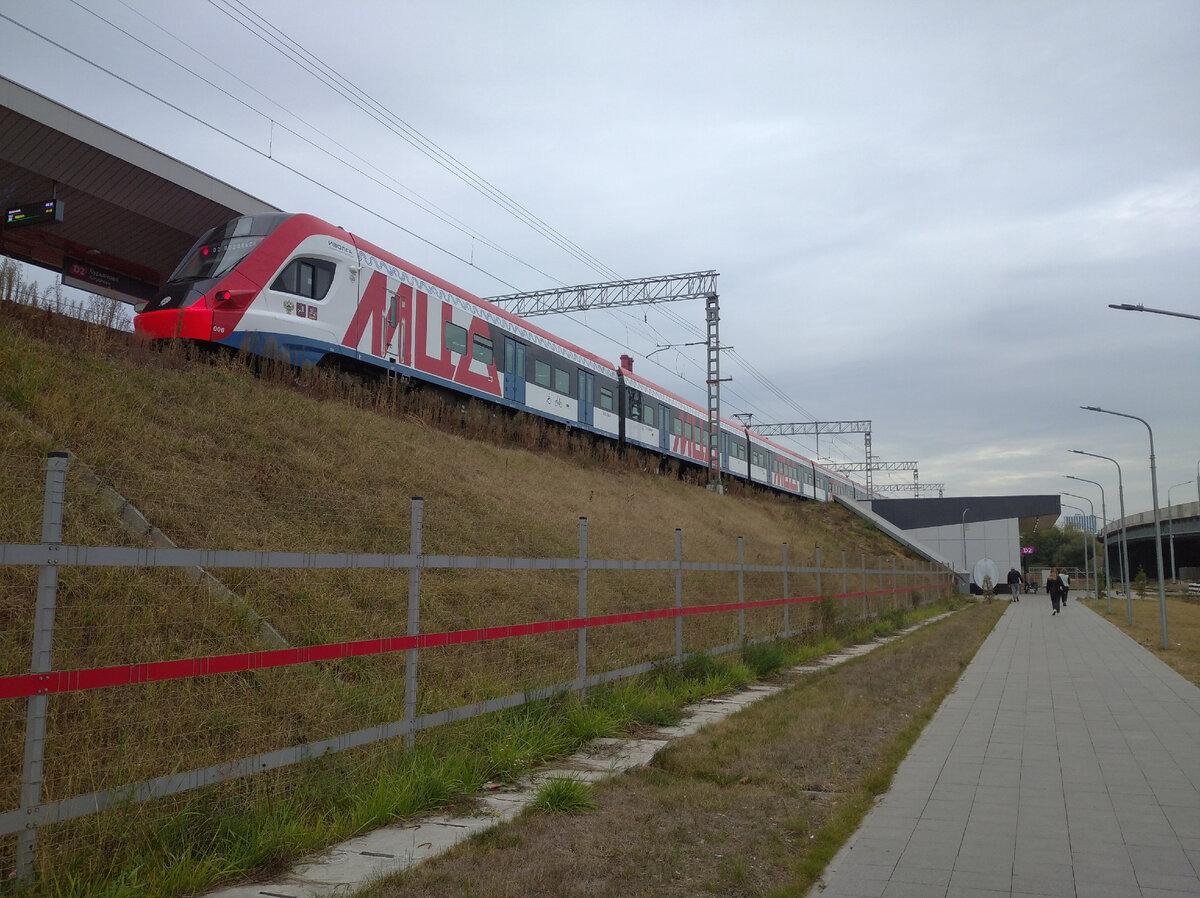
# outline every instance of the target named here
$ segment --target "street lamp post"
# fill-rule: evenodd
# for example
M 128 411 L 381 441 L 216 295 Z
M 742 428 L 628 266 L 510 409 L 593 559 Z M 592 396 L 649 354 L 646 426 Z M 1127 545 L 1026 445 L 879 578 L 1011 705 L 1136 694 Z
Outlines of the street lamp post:
M 1086 542 L 1084 548 L 1084 572 L 1085 576 L 1084 583 L 1084 594 L 1086 597 L 1086 586 L 1088 578 L 1088 568 Z M 1078 511 L 1081 517 L 1084 515 L 1084 510 L 1081 508 L 1073 505 L 1063 504 L 1062 507 Z M 1063 494 L 1067 496 L 1071 494 Z
M 1086 577 L 1086 563 L 1088 542 L 1092 543 L 1093 574 L 1098 578 L 1099 568 L 1095 554 L 1094 537 L 1089 540 L 1086 536 L 1084 545 L 1085 555 L 1085 579 Z M 1090 518 L 1094 523 L 1094 503 L 1087 497 L 1081 496 L 1063 491 L 1063 495 L 1068 496 L 1085 501 L 1089 502 L 1089 510 Z M 1090 534 L 1093 532 L 1089 529 L 1085 529 L 1085 533 Z M 1098 601 L 1098 588 L 1097 586 L 1096 597 Z M 1080 511 L 1082 515 L 1082 509 Z
M 1109 571 L 1108 540 L 1106 535 L 1105 545 L 1106 552 L 1105 561 L 1106 603 L 1107 601 L 1106 613 L 1111 614 L 1111 580 Z M 1102 485 L 1098 482 L 1070 475 L 1063 475 L 1067 478 L 1096 485 L 1100 489 L 1102 502 L 1102 524 L 1106 529 L 1108 522 L 1106 512 L 1105 493 Z M 1118 566 L 1120 567 L 1120 543 L 1118 539 Z
M 969 587 L 969 571 L 967 565 L 967 556 L 965 532 L 965 518 L 967 513 L 971 507 L 964 507 L 961 518 L 962 538 L 962 546 L 964 577 L 966 584 L 968 593 L 970 592 Z
M 1177 579 L 1177 573 L 1175 559 L 1173 535 L 1173 517 L 1171 497 L 1171 492 L 1175 487 L 1187 485 L 1193 481 L 1190 480 L 1170 486 L 1168 490 L 1168 522 L 1171 568 L 1171 578 L 1174 583 Z
M 1107 410 L 1097 407 L 1081 407 L 1081 409 L 1118 416 L 1138 421 L 1146 426 L 1149 434 L 1151 483 L 1154 515 L 1156 560 L 1158 569 L 1158 584 L 1162 646 L 1164 650 L 1169 648 L 1165 599 L 1165 572 L 1162 554 L 1160 513 L 1157 496 L 1156 468 L 1152 429 L 1146 420 L 1134 415 Z
M 1104 459 L 1112 462 L 1117 466 L 1118 478 L 1119 510 L 1121 518 L 1121 527 L 1119 533 L 1119 550 L 1118 555 L 1122 570 L 1122 576 L 1127 604 L 1127 621 L 1132 626 L 1132 607 L 1130 585 L 1130 576 L 1127 546 L 1125 509 L 1123 499 L 1123 483 L 1121 467 L 1115 458 L 1081 450 L 1068 450 L 1073 453 Z
M 1114 309 L 1154 313 L 1171 316 L 1196 320 L 1200 320 L 1200 315 L 1152 308 L 1139 304 L 1121 303 L 1123 304 L 1109 304 L 1109 307 Z

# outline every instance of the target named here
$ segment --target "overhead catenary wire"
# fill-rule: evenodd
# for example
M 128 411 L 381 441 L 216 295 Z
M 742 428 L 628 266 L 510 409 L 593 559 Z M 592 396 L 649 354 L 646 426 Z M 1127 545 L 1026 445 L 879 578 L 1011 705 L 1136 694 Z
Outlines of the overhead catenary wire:
M 195 69 L 188 66 L 95 11 L 87 8 L 78 0 L 68 0 L 73 4 L 165 61 L 181 69 L 248 110 L 269 120 L 273 127 L 278 127 L 334 161 L 347 167 L 386 190 L 415 205 L 423 211 L 502 255 L 553 281 L 553 276 L 524 260 L 382 170 L 301 116 L 264 94 L 254 86 L 214 60 L 209 59 L 189 44 L 122 0 L 122 5 L 156 29 L 270 104 L 293 118 L 310 131 L 326 140 L 344 155 L 338 155 L 229 91 Z M 345 160 L 347 155 L 376 173 L 378 178 Z M 512 286 L 494 275 L 479 269 L 501 283 Z M 283 164 L 271 156 L 272 161 Z M 438 247 L 449 254 L 445 248 Z
M 394 113 L 386 106 L 320 59 L 316 54 L 239 0 L 207 0 L 214 8 L 230 17 L 277 51 L 307 71 L 328 87 L 424 154 L 474 188 L 482 195 L 591 268 L 615 279 L 621 276 L 501 191 Z
M 380 124 L 580 262 L 604 276 L 619 280 L 620 275 L 531 213 L 372 97 L 240 0 L 208 0 L 212 6 Z M 546 278 L 564 284 L 561 280 L 526 262 L 397 181 L 223 67 L 221 71 L 320 136 L 411 195 L 403 197 L 396 189 L 264 113 L 86 7 L 73 0 L 75 5 L 219 91 L 371 181 L 410 202 L 428 214 Z M 464 264 L 471 266 L 514 291 L 521 288 L 379 212 L 255 147 L 147 89 L 43 35 L 37 36 L 246 148 L 268 158 L 277 165 Z M 817 419 L 776 386 L 741 355 L 729 349 L 729 357 L 771 396 L 803 417 Z M 672 310 L 662 309 L 663 316 L 686 333 L 702 335 L 697 327 Z M 739 399 L 743 407 L 771 417 L 760 407 L 731 386 L 724 387 L 725 395 Z M 682 371 L 669 369 L 653 358 L 650 363 L 700 390 Z M 576 319 L 578 325 L 606 340 L 622 344 L 612 336 Z M 637 328 L 651 330 L 662 343 L 671 342 L 645 318 Z M 685 354 L 680 357 L 705 377 L 703 366 Z M 36 35 L 30 28 L 0 13 L 4 19 Z M 136 13 L 160 31 L 171 34 L 156 23 Z M 630 343 L 627 324 L 625 346 Z M 184 47 L 186 42 L 173 35 Z M 834 440 L 845 448 L 845 441 Z

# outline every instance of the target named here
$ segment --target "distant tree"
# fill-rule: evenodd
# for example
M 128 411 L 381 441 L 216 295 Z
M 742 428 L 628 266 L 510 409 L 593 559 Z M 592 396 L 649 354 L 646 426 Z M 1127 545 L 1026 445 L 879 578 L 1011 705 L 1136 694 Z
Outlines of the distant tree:
M 1143 567 L 1139 565 L 1132 584 L 1133 588 L 1142 600 L 1146 597 L 1148 590 L 1148 576 Z
M 12 302 L 17 302 L 17 291 L 22 281 L 22 273 L 18 263 L 7 257 L 2 257 L 0 261 L 0 300 Z
M 130 307 L 127 303 L 114 299 L 93 294 L 88 294 L 89 305 L 83 315 L 84 320 L 106 327 L 127 331 L 132 330 L 132 318 L 130 312 Z
M 0 262 L 0 300 L 46 309 L 53 312 L 67 315 L 110 328 L 128 331 L 132 330 L 132 317 L 129 305 L 123 302 L 94 294 L 84 294 L 81 299 L 71 300 L 63 288 L 61 281 L 40 288 L 37 282 L 27 278 L 22 264 L 8 257 L 1 257 Z

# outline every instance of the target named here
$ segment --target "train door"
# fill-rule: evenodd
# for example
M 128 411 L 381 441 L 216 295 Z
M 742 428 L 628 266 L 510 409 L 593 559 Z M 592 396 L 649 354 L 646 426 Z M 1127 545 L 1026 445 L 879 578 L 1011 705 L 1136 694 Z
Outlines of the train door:
M 399 306 L 400 300 L 399 290 L 390 299 L 387 315 L 387 326 L 384 333 L 392 335 L 384 349 L 384 356 L 390 364 L 405 364 L 408 360 L 405 350 L 406 328 L 406 321 L 401 318 Z
M 505 399 L 524 405 L 526 401 L 526 345 L 505 336 L 504 341 L 504 375 L 503 394 Z
M 659 434 L 660 450 L 665 452 L 670 450 L 671 424 L 671 410 L 665 405 L 659 405 Z
M 578 368 L 578 422 L 590 426 L 594 426 L 594 375 Z

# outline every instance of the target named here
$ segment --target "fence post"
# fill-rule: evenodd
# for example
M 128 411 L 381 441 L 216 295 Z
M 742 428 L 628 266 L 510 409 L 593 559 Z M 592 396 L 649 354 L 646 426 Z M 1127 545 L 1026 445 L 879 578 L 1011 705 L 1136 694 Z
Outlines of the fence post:
M 790 595 L 788 583 L 788 548 L 786 540 L 782 545 L 783 577 L 783 597 L 785 601 L 783 608 L 784 626 L 784 638 L 790 638 L 791 633 L 790 628 L 790 603 L 787 601 Z
M 578 586 L 578 617 L 584 620 L 587 616 L 587 560 L 588 556 L 587 545 L 587 517 L 579 517 L 579 558 L 582 563 L 579 571 Z M 584 694 L 587 672 L 586 650 L 587 638 L 587 629 L 584 625 L 578 630 L 577 649 L 578 654 L 577 663 L 577 690 L 582 698 Z
M 48 700 L 48 695 L 40 694 L 28 698 L 21 796 L 21 809 L 30 819 L 41 803 Z M 37 590 L 31 669 L 32 674 L 45 674 L 51 670 L 53 628 L 56 604 L 57 566 L 49 560 L 40 568 Z M 68 453 L 55 451 L 48 454 L 43 513 L 42 542 L 50 556 L 53 548 L 62 544 L 63 505 Z M 37 838 L 37 824 L 28 818 L 26 826 L 18 835 L 16 872 L 20 880 L 31 881 L 33 877 Z
M 841 550 L 841 557 L 842 588 L 843 600 L 843 618 L 848 618 L 847 600 L 848 586 L 848 573 L 845 550 Z
M 815 549 L 816 585 L 816 592 L 818 599 L 818 619 L 823 627 L 825 620 L 821 607 L 824 601 L 822 579 L 821 548 L 818 544 Z M 812 628 L 811 615 L 810 617 L 810 632 Z M 824 636 L 823 631 L 820 635 Z
M 892 556 L 891 560 L 892 568 L 892 598 L 893 610 L 896 610 L 898 606 L 897 591 L 896 589 L 897 585 L 896 562 L 895 556 Z
M 865 553 L 860 553 L 861 558 L 863 602 L 863 608 L 862 619 L 865 620 L 869 618 L 869 598 L 867 594 L 868 589 L 867 580 L 867 570 Z
M 411 513 L 410 554 L 415 556 L 409 571 L 409 593 L 407 619 L 407 635 L 414 638 L 420 634 L 420 575 L 422 546 L 423 498 L 415 495 L 412 499 Z M 405 694 L 405 722 L 409 725 L 404 737 L 404 745 L 411 749 L 415 743 L 415 729 L 417 701 L 417 672 L 418 650 L 415 646 L 406 651 Z
M 739 536 L 737 542 L 737 554 L 738 574 L 737 578 L 738 592 L 738 602 L 740 606 L 744 604 L 744 582 L 743 559 L 743 538 Z M 744 644 L 745 638 L 745 612 L 744 607 L 740 607 L 738 618 L 738 641 L 739 645 Z
M 675 528 L 676 556 L 675 599 L 675 607 L 677 611 L 675 633 L 675 651 L 677 664 L 683 665 L 683 628 L 682 605 L 682 576 L 683 572 L 682 539 L 682 532 L 680 528 Z

